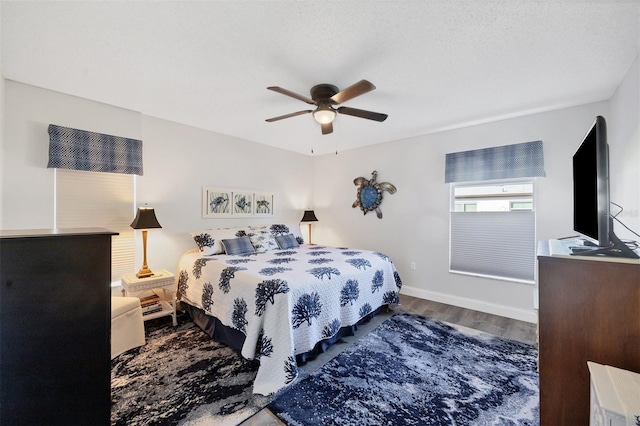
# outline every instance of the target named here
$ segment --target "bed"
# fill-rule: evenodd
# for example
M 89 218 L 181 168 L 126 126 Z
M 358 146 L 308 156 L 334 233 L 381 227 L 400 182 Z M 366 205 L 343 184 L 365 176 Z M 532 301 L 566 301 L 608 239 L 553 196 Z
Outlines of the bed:
M 268 395 L 291 383 L 298 374 L 297 363 L 321 351 L 345 334 L 352 334 L 359 323 L 368 319 L 389 305 L 399 303 L 400 278 L 390 257 L 378 252 L 304 244 L 298 224 L 275 224 L 271 225 L 199 231 L 191 233 L 198 247 L 186 252 L 179 261 L 177 279 L 178 295 L 184 308 L 199 326 L 213 338 L 238 350 L 244 358 L 260 361 L 253 389 L 254 393 Z

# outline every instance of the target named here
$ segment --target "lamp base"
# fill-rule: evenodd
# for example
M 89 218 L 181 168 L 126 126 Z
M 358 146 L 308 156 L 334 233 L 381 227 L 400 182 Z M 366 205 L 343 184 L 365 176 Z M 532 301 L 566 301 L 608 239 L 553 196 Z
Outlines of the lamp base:
M 154 275 L 153 271 L 152 271 L 145 265 L 136 273 L 136 277 L 139 278 L 146 278 Z

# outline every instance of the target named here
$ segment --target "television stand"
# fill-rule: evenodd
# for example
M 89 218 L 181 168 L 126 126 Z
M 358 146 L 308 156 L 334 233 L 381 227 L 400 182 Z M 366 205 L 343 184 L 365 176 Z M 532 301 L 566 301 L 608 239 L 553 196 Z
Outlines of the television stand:
M 618 257 L 638 259 L 640 256 L 637 254 L 622 241 L 612 232 L 610 232 L 611 245 L 607 247 L 588 246 L 578 247 L 572 247 L 570 255 L 591 256 L 601 256 Z
M 590 378 L 587 361 L 613 366 L 640 374 L 640 314 L 640 260 L 608 257 L 589 257 L 543 254 L 541 249 L 538 257 L 539 297 L 538 326 L 539 330 L 539 365 L 540 425 L 589 425 Z

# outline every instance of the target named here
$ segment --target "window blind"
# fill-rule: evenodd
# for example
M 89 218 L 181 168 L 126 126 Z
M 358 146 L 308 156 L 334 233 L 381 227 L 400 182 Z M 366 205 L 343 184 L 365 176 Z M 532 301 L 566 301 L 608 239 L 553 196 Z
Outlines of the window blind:
M 457 212 L 451 212 L 450 259 L 450 270 L 455 271 L 517 280 L 534 281 L 535 271 L 535 211 L 511 211 L 509 212 L 475 212 L 471 213 Z
M 129 226 L 134 216 L 134 176 L 129 174 L 104 173 L 60 169 L 56 171 L 56 227 L 63 228 L 102 227 L 120 234 L 112 237 L 112 281 L 119 281 L 124 274 L 130 274 L 134 269 L 135 255 L 134 230 Z

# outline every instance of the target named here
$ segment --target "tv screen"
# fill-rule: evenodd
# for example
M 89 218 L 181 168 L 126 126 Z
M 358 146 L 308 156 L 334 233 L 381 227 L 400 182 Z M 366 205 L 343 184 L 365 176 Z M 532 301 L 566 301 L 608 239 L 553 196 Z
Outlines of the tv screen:
M 606 247 L 610 246 L 609 231 L 609 182 L 608 149 L 606 135 L 606 123 L 604 117 L 598 116 L 593 123 L 573 157 L 574 220 L 574 230 L 588 238 L 601 247 Z
M 586 245 L 590 247 L 572 247 L 572 254 L 612 256 L 635 258 L 640 258 L 637 254 L 616 236 L 613 230 L 613 219 L 610 214 L 609 161 L 606 122 L 602 116 L 598 116 L 592 124 L 573 157 L 574 223 L 574 230 L 585 237 Z

